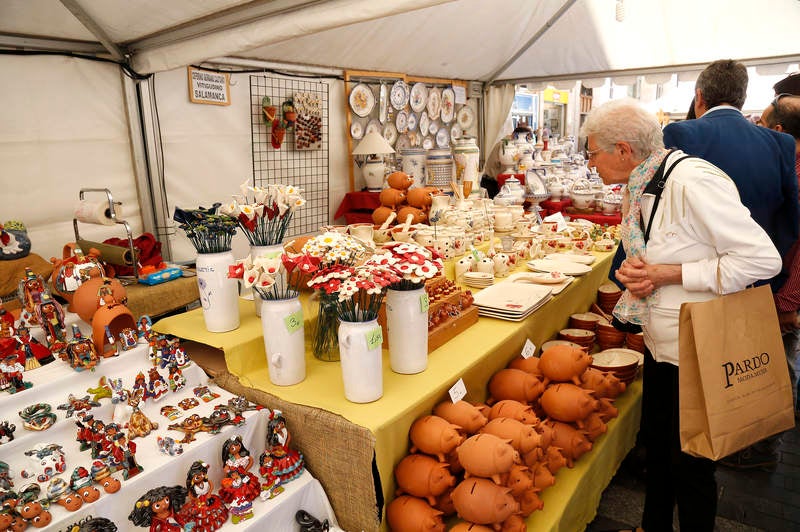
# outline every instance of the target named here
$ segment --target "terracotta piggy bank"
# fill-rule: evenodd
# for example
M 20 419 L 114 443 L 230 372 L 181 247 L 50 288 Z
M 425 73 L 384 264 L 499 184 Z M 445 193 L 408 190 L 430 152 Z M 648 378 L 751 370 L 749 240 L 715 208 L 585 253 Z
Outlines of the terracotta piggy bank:
M 540 404 L 550 418 L 564 422 L 576 422 L 585 418 L 598 408 L 598 401 L 592 396 L 593 392 L 569 383 L 559 383 L 548 386 L 540 398 Z
M 591 358 L 584 349 L 575 347 L 568 345 L 556 345 L 545 350 L 541 355 L 538 367 L 546 379 L 545 385 L 548 381 L 561 382 L 572 382 L 577 385 L 581 385 L 580 376 L 588 367 L 591 363 Z
M 594 368 L 588 367 L 581 376 L 581 387 L 595 392 L 595 397 L 600 398 L 615 398 L 626 390 L 626 384 L 609 372 L 604 372 Z
M 411 452 L 414 453 L 418 451 L 435 456 L 442 462 L 446 462 L 446 455 L 464 441 L 464 437 L 459 433 L 461 427 L 450 423 L 438 416 L 428 415 L 416 420 L 411 427 L 409 433 L 412 444 Z
M 498 485 L 501 481 L 501 475 L 508 472 L 514 463 L 518 463 L 520 459 L 519 454 L 508 441 L 491 434 L 479 434 L 466 439 L 457 449 L 458 458 L 465 471 L 465 477 L 475 476 L 492 479 Z
M 407 192 L 407 203 L 410 205 L 424 210 L 432 205 L 432 197 L 436 189 L 428 187 L 420 187 L 416 188 L 410 189 Z
M 488 421 L 479 408 L 463 400 L 454 403 L 451 401 L 444 401 L 438 404 L 434 409 L 434 414 L 450 422 L 463 428 L 466 433 L 471 435 L 477 433 Z
M 405 201 L 406 195 L 404 191 L 393 188 L 386 188 L 381 191 L 379 195 L 379 200 L 382 205 L 393 209 Z
M 438 510 L 442 512 L 445 517 L 451 516 L 456 514 L 456 511 L 452 501 L 452 493 L 454 486 L 446 490 L 436 498 L 436 504 L 432 506 Z
M 398 220 L 404 222 L 408 219 L 409 215 L 411 215 L 411 221 L 410 223 L 414 224 L 425 223 L 427 220 L 427 214 L 423 210 L 406 205 L 399 209 L 398 214 Z
M 511 494 L 517 499 L 524 491 L 534 487 L 532 475 L 530 470 L 527 466 L 520 464 L 514 464 L 507 474 L 503 475 L 502 483 L 511 490 Z
M 527 532 L 527 524 L 522 516 L 518 515 L 512 515 L 503 522 L 501 527 L 500 532 Z
M 429 456 L 421 454 L 413 454 L 405 457 L 399 462 L 394 471 L 398 487 L 397 494 L 407 494 L 426 499 L 431 506 L 436 506 L 436 497 L 455 485 L 455 478 L 450 472 L 447 463 L 440 462 Z
M 552 445 L 560 448 L 562 453 L 566 459 L 568 467 L 572 467 L 575 461 L 579 459 L 584 454 L 592 449 L 592 444 L 583 432 L 568 424 L 556 421 L 548 421 L 547 423 L 552 425 L 554 430 Z
M 540 421 L 530 405 L 515 400 L 507 399 L 499 401 L 492 406 L 489 413 L 489 419 L 492 420 L 498 418 L 509 418 L 517 420 L 528 425 L 537 425 Z
M 373 223 L 380 226 L 391 216 L 394 211 L 394 207 L 380 206 L 373 211 L 372 215 L 372 219 Z
M 449 532 L 494 532 L 493 528 L 480 525 L 472 523 L 460 522 L 455 525 L 451 528 Z
M 508 368 L 519 369 L 538 376 L 542 376 L 543 375 L 539 367 L 540 358 L 535 356 L 525 358 L 520 355 L 508 364 Z
M 483 525 L 501 523 L 511 515 L 519 511 L 519 505 L 511 495 L 509 488 L 497 485 L 488 479 L 480 478 L 469 478 L 459 483 L 454 490 L 452 498 L 458 514 L 463 519 L 474 523 Z
M 534 511 L 543 509 L 543 503 L 539 497 L 535 487 L 522 494 L 519 500 L 520 507 L 520 511 L 523 516 L 529 516 Z
M 598 413 L 601 419 L 606 423 L 618 416 L 618 410 L 613 404 L 613 400 L 608 398 L 602 398 L 598 400 Z
M 394 189 L 403 190 L 407 190 L 413 183 L 413 178 L 407 174 L 401 171 L 396 171 L 387 176 L 387 182 L 390 187 Z
M 607 432 L 607 426 L 600 416 L 598 412 L 591 412 L 586 418 L 582 420 L 581 427 L 586 433 L 587 438 L 591 441 L 594 442 L 598 437 Z
M 533 483 L 535 487 L 541 490 L 553 485 L 555 482 L 555 478 L 545 463 L 540 462 L 534 465 L 531 471 Z
M 396 498 L 387 505 L 386 513 L 388 525 L 393 532 L 445 532 L 445 526 L 440 511 L 436 510 L 423 500 L 407 495 L 403 495 Z
M 528 403 L 537 399 L 544 392 L 544 384 L 535 376 L 521 370 L 513 369 L 501 369 L 492 376 L 488 388 L 493 401 L 497 401 L 507 399 L 512 399 L 524 403 Z
M 569 464 L 563 452 L 559 447 L 553 446 L 548 446 L 545 451 L 544 462 L 548 470 L 554 475 L 556 474 L 559 469 Z
M 510 440 L 512 446 L 521 454 L 527 453 L 540 446 L 541 439 L 540 436 L 531 425 L 527 425 L 515 419 L 509 418 L 495 418 L 482 428 L 482 433 L 492 434 L 498 437 L 506 440 Z

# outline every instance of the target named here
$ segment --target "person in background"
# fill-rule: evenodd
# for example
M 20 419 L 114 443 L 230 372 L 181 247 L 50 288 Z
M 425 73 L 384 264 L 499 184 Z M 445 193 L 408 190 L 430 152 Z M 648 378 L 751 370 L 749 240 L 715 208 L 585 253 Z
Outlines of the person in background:
M 689 109 L 685 118 L 685 120 L 691 120 L 697 118 L 695 111 L 694 104 L 695 106 L 695 99 L 693 98 L 690 104 Z
M 796 266 L 795 262 L 800 263 L 800 241 L 797 241 L 784 258 L 784 268 L 789 268 L 789 276 L 783 286 L 775 295 L 775 301 L 784 342 L 791 380 L 796 418 L 800 419 L 800 404 L 798 404 L 798 379 L 800 356 L 800 326 L 797 309 L 800 308 L 800 266 Z M 789 134 L 795 139 L 795 169 L 800 184 L 800 96 L 782 93 L 777 95 L 762 113 L 758 124 L 767 128 Z M 779 441 L 767 439 L 774 447 Z
M 701 532 L 714 530 L 717 496 L 714 461 L 681 453 L 679 433 L 678 322 L 681 303 L 711 300 L 721 293 L 735 292 L 758 280 L 771 278 L 781 270 L 780 256 L 766 233 L 752 218 L 741 202 L 734 183 L 725 173 L 707 161 L 694 157 L 684 158 L 682 151 L 668 152 L 664 147 L 661 129 L 656 117 L 632 99 L 610 101 L 591 111 L 580 133 L 587 137 L 589 164 L 596 167 L 605 184 L 627 184 L 623 201 L 622 242 L 628 256 L 615 274 L 627 289 L 614 310 L 615 317 L 623 322 L 639 324 L 644 331 L 645 353 L 642 418 L 651 420 L 642 428 L 647 462 L 646 492 L 642 526 L 647 532 L 672 531 L 673 509 L 677 502 L 681 530 Z M 663 162 L 669 174 L 658 204 L 654 207 L 654 196 L 643 192 Z
M 499 192 L 499 186 L 497 176 L 502 172 L 503 168 L 499 158 L 500 150 L 504 141 L 512 141 L 522 135 L 530 142 L 533 136 L 531 129 L 525 121 L 521 121 L 515 128 L 510 136 L 504 137 L 495 144 L 485 161 L 480 186 L 486 190 L 489 198 L 494 198 Z
M 776 95 L 781 94 L 785 94 L 800 95 L 800 72 L 796 72 L 777 82 L 773 87 Z

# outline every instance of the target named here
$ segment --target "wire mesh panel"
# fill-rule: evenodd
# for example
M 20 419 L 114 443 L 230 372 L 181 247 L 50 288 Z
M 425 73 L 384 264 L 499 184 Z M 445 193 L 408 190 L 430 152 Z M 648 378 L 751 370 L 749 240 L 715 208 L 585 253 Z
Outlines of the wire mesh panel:
M 328 224 L 329 208 L 329 88 L 326 83 L 292 78 L 252 75 L 250 79 L 251 109 L 251 129 L 254 185 L 262 187 L 272 183 L 290 184 L 303 189 L 307 205 L 296 210 L 286 237 L 317 231 L 320 226 Z M 267 123 L 266 115 L 262 107 L 263 97 L 268 96 L 275 112 L 275 122 L 282 119 L 282 105 L 288 100 L 294 100 L 297 95 L 303 95 L 297 101 L 319 101 L 318 113 L 322 123 L 318 130 L 321 138 L 311 143 L 292 127 L 286 130 L 278 149 L 272 145 L 279 140 L 280 134 L 273 135 L 273 126 Z

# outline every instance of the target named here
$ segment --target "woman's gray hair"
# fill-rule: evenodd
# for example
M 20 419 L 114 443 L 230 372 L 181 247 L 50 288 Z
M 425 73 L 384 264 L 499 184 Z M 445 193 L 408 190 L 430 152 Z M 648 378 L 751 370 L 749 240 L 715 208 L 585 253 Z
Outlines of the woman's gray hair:
M 597 148 L 606 151 L 612 151 L 617 142 L 625 141 L 629 143 L 635 156 L 642 159 L 647 157 L 653 152 L 664 147 L 661 127 L 655 115 L 643 108 L 637 100 L 629 98 L 610 101 L 592 110 L 581 128 L 580 134 L 585 137 L 592 136 L 596 142 Z

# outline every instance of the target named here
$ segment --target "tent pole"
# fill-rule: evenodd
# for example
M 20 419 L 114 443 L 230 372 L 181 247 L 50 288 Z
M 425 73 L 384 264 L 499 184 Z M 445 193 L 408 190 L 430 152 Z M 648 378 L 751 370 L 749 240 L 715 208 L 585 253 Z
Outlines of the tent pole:
M 80 6 L 76 0 L 61 0 L 61 3 L 94 35 L 115 60 L 124 61 L 126 55 L 107 34 L 101 26 L 97 24 L 95 20 Z

